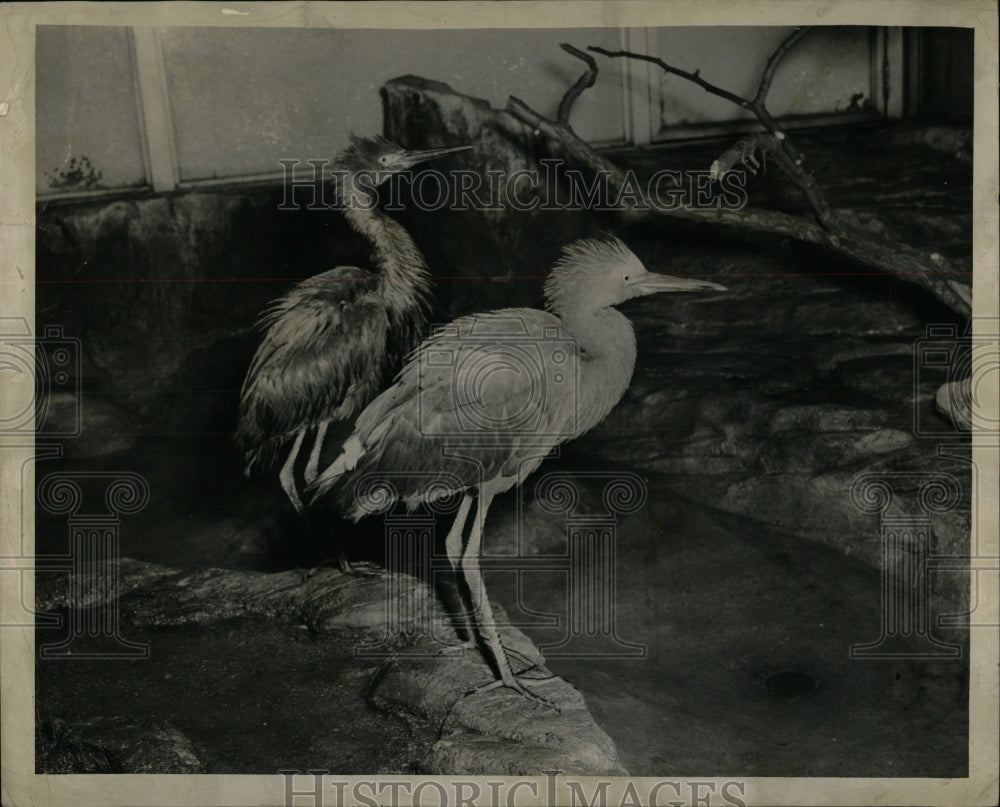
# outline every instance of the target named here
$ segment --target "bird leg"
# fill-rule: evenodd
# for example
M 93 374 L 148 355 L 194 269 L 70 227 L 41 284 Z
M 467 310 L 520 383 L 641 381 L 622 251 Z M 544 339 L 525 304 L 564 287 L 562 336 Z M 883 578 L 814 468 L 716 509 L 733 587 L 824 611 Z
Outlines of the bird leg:
M 462 559 L 462 570 L 468 586 L 474 609 L 476 622 L 494 657 L 501 680 L 488 685 L 482 691 L 502 686 L 512 689 L 528 699 L 560 711 L 556 705 L 531 691 L 515 676 L 500 638 L 480 570 L 480 551 L 483 528 L 488 509 L 495 494 L 489 489 L 488 483 L 480 486 L 477 511 Z
M 300 429 L 297 434 L 290 453 L 279 474 L 279 479 L 283 489 L 294 507 L 299 514 L 304 513 L 304 507 L 297 490 L 294 473 L 295 462 L 305 435 L 305 429 Z
M 463 609 L 459 617 L 468 638 L 459 646 L 463 649 L 471 649 L 477 646 L 477 636 L 472 611 L 464 610 L 465 598 L 463 591 L 462 578 L 459 567 L 462 559 L 463 539 L 463 529 L 467 520 L 472 501 L 472 494 L 467 493 L 463 497 L 453 524 L 446 537 L 445 544 L 446 552 L 453 573 L 460 605 Z M 527 671 L 540 665 L 536 662 L 513 649 L 506 650 L 508 656 L 513 656 L 525 663 Z M 444 650 L 453 650 L 450 646 Z
M 330 419 L 324 419 L 319 423 L 307 463 L 303 473 L 304 480 L 308 486 L 313 483 L 318 475 L 318 466 L 325 437 L 330 423 Z M 337 551 L 337 564 L 341 572 L 348 575 L 356 575 L 357 571 L 348 560 L 343 551 Z
M 460 615 L 467 637 L 462 646 L 468 648 L 474 648 L 477 642 L 474 624 L 470 612 L 465 609 L 465 598 L 462 591 L 461 576 L 459 570 L 462 554 L 464 528 L 472 502 L 472 494 L 466 493 L 463 497 L 453 524 L 446 537 L 445 546 L 455 581 L 460 606 L 462 610 Z
M 310 455 L 304 471 L 304 478 L 307 485 L 314 482 L 318 474 L 318 464 L 323 443 L 329 424 L 329 419 L 325 419 L 319 424 Z
M 356 572 L 353 566 L 351 565 L 343 551 L 338 551 L 337 560 L 338 567 L 343 574 L 354 576 Z

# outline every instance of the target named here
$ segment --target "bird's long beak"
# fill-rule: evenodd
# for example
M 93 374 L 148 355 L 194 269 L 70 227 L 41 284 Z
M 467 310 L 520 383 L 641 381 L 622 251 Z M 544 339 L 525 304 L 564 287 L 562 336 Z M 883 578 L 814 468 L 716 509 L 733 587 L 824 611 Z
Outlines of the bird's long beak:
M 465 146 L 451 147 L 422 150 L 408 150 L 403 152 L 399 158 L 400 168 L 408 168 L 423 162 L 437 158 L 448 154 L 455 153 L 472 149 L 471 145 Z
M 713 291 L 727 291 L 726 287 L 714 282 L 690 278 L 678 277 L 649 272 L 636 281 L 631 287 L 637 297 L 662 292 L 688 292 Z

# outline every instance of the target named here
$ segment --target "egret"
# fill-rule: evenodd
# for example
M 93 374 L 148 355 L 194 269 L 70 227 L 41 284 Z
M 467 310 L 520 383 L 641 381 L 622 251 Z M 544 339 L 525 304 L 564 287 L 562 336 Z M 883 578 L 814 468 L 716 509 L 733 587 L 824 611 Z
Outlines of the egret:
M 393 176 L 424 161 L 471 148 L 467 146 L 409 151 L 382 137 L 352 138 L 350 145 L 333 160 L 334 173 L 340 177 L 339 200 L 348 223 L 372 244 L 377 272 L 344 265 L 306 279 L 272 304 L 259 321 L 265 334 L 253 358 L 242 387 L 236 442 L 244 453 L 246 476 L 257 467 L 271 468 L 288 449 L 278 476 L 284 491 L 299 514 L 304 510 L 295 477 L 295 464 L 308 434 L 315 434 L 303 477 L 307 483 L 315 478 L 324 439 L 331 424 L 349 423 L 387 384 L 426 330 L 430 273 L 421 253 L 404 228 L 376 207 L 373 190 Z
M 514 674 L 494 623 L 478 560 L 487 513 L 495 496 L 523 482 L 555 447 L 588 431 L 603 421 L 628 388 L 636 359 L 636 342 L 631 322 L 613 307 L 630 299 L 660 292 L 725 291 L 717 283 L 651 273 L 620 239 L 582 239 L 565 246 L 544 287 L 546 310 L 515 308 L 463 316 L 424 340 L 398 375 L 394 384 L 372 401 L 360 415 L 338 458 L 320 474 L 308 490 L 314 498 L 330 493 L 354 522 L 368 513 L 387 511 L 399 501 L 409 508 L 454 494 L 463 496 L 444 545 L 454 571 L 466 581 L 476 627 L 494 659 L 499 679 L 488 687 L 504 686 L 539 701 Z M 463 534 L 475 493 L 478 504 L 466 539 Z M 380 474 L 392 483 L 378 486 Z

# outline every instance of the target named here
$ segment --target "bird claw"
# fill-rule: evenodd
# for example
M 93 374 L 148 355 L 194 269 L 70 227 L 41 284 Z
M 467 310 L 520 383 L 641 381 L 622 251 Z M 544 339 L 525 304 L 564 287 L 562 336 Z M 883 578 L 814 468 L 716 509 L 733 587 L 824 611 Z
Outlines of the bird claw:
M 377 577 L 381 576 L 382 570 L 369 568 L 369 564 L 357 565 L 352 565 L 341 552 L 335 560 L 329 558 L 321 562 L 316 566 L 310 569 L 304 574 L 303 579 L 309 579 L 323 569 L 330 568 L 336 565 L 343 574 L 355 577 Z
M 474 635 L 457 643 L 451 644 L 438 651 L 438 655 L 444 656 L 453 654 L 456 656 L 462 656 L 466 650 L 473 650 L 479 648 L 479 643 Z M 531 670 L 536 669 L 549 673 L 548 669 L 544 667 L 543 662 L 537 659 L 534 659 L 515 649 L 509 648 L 505 648 L 505 652 L 508 656 L 516 659 L 526 665 L 519 674 L 523 674 Z
M 484 685 L 471 689 L 464 693 L 464 697 L 480 694 L 501 688 L 508 688 L 529 700 L 542 706 L 550 708 L 561 714 L 561 709 L 552 701 L 532 691 L 527 685 L 521 681 L 517 675 L 513 675 L 510 681 L 496 680 Z M 534 681 L 536 685 L 542 685 L 556 681 L 557 677 L 552 674 L 543 678 L 526 680 Z
M 353 565 L 348 563 L 345 558 L 344 562 L 346 566 L 341 566 L 338 559 L 338 565 L 343 573 L 357 578 L 372 577 L 381 577 L 383 573 L 382 569 L 378 567 L 374 567 L 366 563 Z
M 546 675 L 529 680 L 547 680 L 555 677 L 548 668 L 544 666 L 544 659 L 540 656 L 537 658 L 532 658 L 517 650 L 505 647 L 505 652 L 509 658 L 515 659 L 521 662 L 525 665 L 516 675 L 522 676 L 526 673 L 537 670 Z
M 529 681 L 536 685 L 543 685 L 555 682 L 559 679 L 540 663 L 531 663 L 529 667 L 515 674 L 511 672 L 509 681 L 498 679 L 478 687 L 471 689 L 464 693 L 463 697 L 480 694 L 504 687 L 512 690 L 531 701 L 561 713 L 561 709 L 552 701 L 532 691 L 527 685 Z M 532 670 L 537 670 L 548 673 L 541 677 L 527 677 L 526 674 Z
M 342 573 L 356 578 L 371 577 L 381 577 L 383 572 L 381 568 L 367 562 L 363 562 L 356 564 L 351 564 L 343 553 L 339 552 L 336 561 L 338 567 Z

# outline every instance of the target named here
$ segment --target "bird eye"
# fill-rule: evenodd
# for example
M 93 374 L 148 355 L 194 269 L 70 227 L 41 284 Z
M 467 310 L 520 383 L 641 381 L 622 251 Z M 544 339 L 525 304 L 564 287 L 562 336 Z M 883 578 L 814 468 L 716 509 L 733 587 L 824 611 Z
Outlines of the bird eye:
M 630 275 L 627 274 L 623 276 L 623 280 L 624 282 L 628 282 L 630 279 Z

